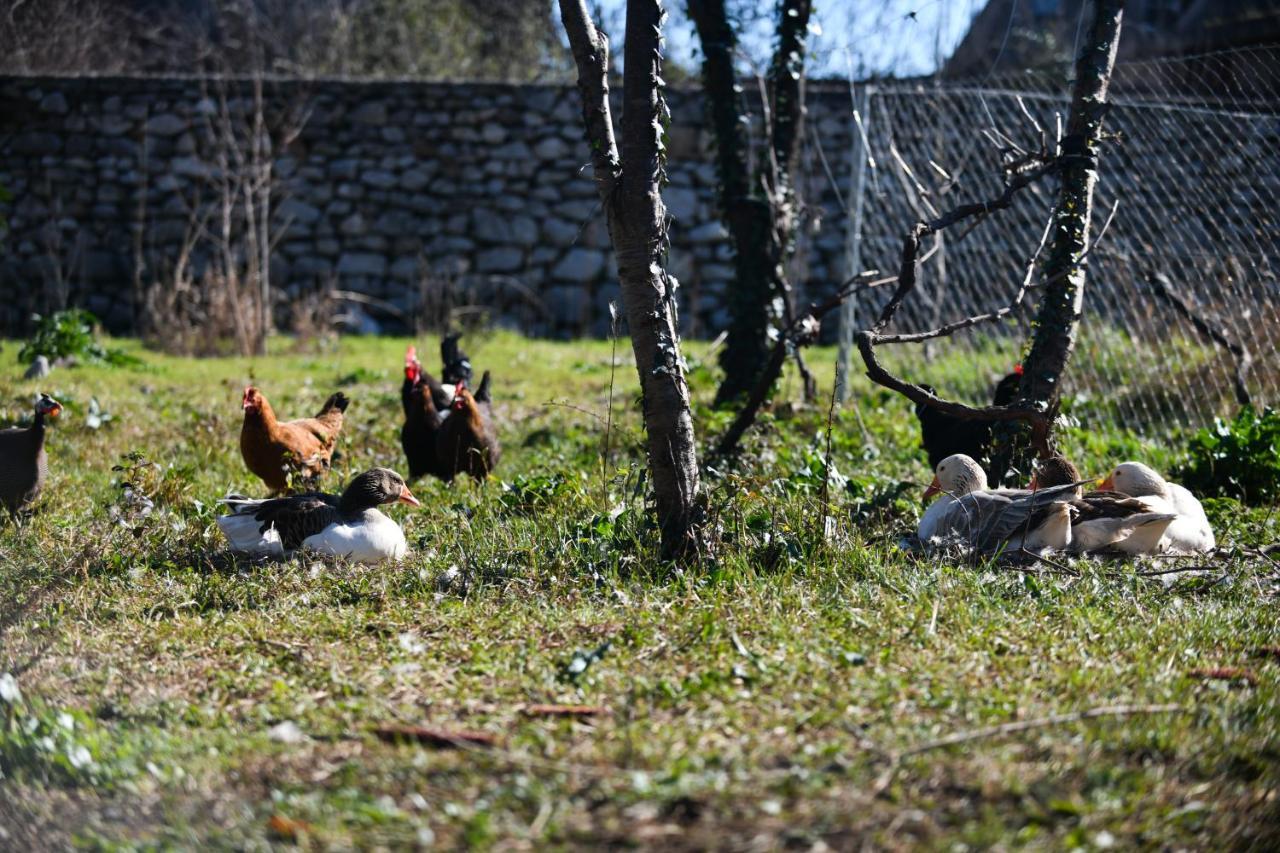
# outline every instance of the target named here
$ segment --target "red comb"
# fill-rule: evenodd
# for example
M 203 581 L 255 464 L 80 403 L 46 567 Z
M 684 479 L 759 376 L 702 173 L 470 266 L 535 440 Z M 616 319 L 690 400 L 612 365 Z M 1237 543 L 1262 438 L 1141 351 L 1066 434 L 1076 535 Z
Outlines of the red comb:
M 1024 371 L 1022 364 L 1015 364 L 1013 368 L 1013 372 L 1015 375 L 1022 376 Z

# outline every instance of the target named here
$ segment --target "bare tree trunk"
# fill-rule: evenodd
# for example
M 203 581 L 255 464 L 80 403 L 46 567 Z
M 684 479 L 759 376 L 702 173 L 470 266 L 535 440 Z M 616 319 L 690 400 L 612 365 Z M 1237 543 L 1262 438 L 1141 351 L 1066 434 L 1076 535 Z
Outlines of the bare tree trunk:
M 728 19 L 724 0 L 688 0 L 688 11 L 697 29 L 704 54 L 703 77 L 704 96 L 715 136 L 720 205 L 735 246 L 735 282 L 729 298 L 730 322 L 726 344 L 719 360 L 726 376 L 717 392 L 717 405 L 733 401 L 752 391 L 771 356 L 768 335 L 770 304 L 776 294 L 784 301 L 784 326 L 795 321 L 793 299 L 783 266 L 794 235 L 798 212 L 790 175 L 796 157 L 803 114 L 804 43 L 812 4 L 809 0 L 784 0 L 779 9 L 778 42 L 770 73 L 771 103 L 763 105 L 769 108 L 768 145 L 764 152 L 763 187 L 752 185 L 742 118 L 741 97 L 734 67 L 736 36 Z
M 1061 186 L 1050 250 L 1040 274 L 1048 284 L 1039 304 L 1030 351 L 1023 361 L 1024 370 L 1017 405 L 1052 413 L 1059 404 L 1062 378 L 1076 342 L 1083 301 L 1086 269 L 1081 260 L 1088 247 L 1093 192 L 1097 179 L 1097 162 L 1102 123 L 1107 110 L 1107 95 L 1121 30 L 1124 0 L 1094 0 L 1093 19 L 1083 50 L 1076 62 L 1075 77 L 1067 133 L 1061 142 Z M 992 477 L 999 483 L 1013 469 L 1027 470 L 1030 453 L 1021 431 L 1011 426 L 999 431 L 992 457 Z
M 699 477 L 689 395 L 679 343 L 674 281 L 661 265 L 666 246 L 665 211 L 659 188 L 664 175 L 661 139 L 666 108 L 661 95 L 660 27 L 663 14 L 659 0 L 629 0 L 627 5 L 621 153 L 615 140 L 608 94 L 608 41 L 589 18 L 584 0 L 559 0 L 561 14 L 576 64 L 587 139 L 591 147 L 594 172 L 616 256 L 623 302 L 641 385 L 651 478 L 656 498 L 663 554 L 675 558 L 690 552 L 696 541 L 699 501 Z
M 775 216 L 775 228 L 779 251 L 779 263 L 784 262 L 793 242 L 798 220 L 797 200 L 792 177 L 803 127 L 804 111 L 803 85 L 805 44 L 812 7 L 811 0 L 783 0 L 779 7 L 778 40 L 770 71 L 772 102 L 772 177 L 769 184 Z M 790 312 L 791 308 L 790 288 L 785 276 L 780 280 Z M 794 322 L 795 316 L 787 316 L 787 323 Z

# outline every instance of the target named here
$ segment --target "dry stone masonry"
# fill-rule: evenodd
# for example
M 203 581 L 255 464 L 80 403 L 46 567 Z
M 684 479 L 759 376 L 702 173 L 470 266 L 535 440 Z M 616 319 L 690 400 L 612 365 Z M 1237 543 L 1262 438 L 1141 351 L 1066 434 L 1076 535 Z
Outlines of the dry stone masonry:
M 151 282 L 164 281 L 187 255 L 197 276 L 216 247 L 227 173 L 270 163 L 271 283 L 284 302 L 327 287 L 361 295 L 363 312 L 382 329 L 396 329 L 442 300 L 482 306 L 496 321 L 542 335 L 607 334 L 609 301 L 619 298 L 606 227 L 591 180 L 576 91 L 569 87 L 395 82 L 269 80 L 261 88 L 267 154 L 253 159 L 254 86 L 248 81 L 104 77 L 0 79 L 0 182 L 13 196 L 0 210 L 10 225 L 0 263 L 0 331 L 21 332 L 31 313 L 71 304 L 87 306 L 117 332 L 133 329 L 136 299 Z M 698 93 L 670 92 L 669 179 L 663 194 L 672 219 L 670 267 L 682 284 L 682 320 L 687 334 L 713 334 L 726 325 L 723 297 L 732 277 L 731 251 L 715 205 L 715 177 Z M 828 177 L 813 178 L 809 196 L 825 225 L 807 237 L 802 274 L 814 288 L 827 290 L 843 270 L 843 221 Z M 835 89 L 810 95 L 810 113 L 837 181 L 847 182 L 849 151 L 848 92 Z

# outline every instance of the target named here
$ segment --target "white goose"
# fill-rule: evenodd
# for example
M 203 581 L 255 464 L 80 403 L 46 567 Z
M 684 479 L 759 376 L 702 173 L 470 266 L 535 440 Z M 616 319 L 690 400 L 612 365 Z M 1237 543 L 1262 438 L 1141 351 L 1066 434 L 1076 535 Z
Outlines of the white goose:
M 1216 546 L 1215 537 L 1201 503 L 1190 491 L 1178 484 L 1168 482 L 1150 467 L 1142 463 L 1130 461 L 1117 465 L 1099 487 L 1148 501 L 1157 497 L 1168 503 L 1177 515 L 1159 541 L 1158 553 L 1186 554 L 1208 552 Z
M 1071 506 L 1064 498 L 1075 486 L 1059 486 L 1032 492 L 1025 490 L 988 490 L 985 472 L 975 460 L 965 454 L 955 454 L 944 459 L 938 464 L 933 481 L 925 492 L 925 498 L 941 492 L 942 496 L 926 510 L 918 525 L 917 536 L 927 548 L 958 542 L 978 551 L 1010 550 L 1044 551 L 1066 549 L 1071 543 Z
M 1078 485 L 1070 500 L 1075 516 L 1072 527 L 1071 551 L 1078 553 L 1111 549 L 1134 555 L 1157 553 L 1161 539 L 1170 525 L 1178 516 L 1172 504 L 1160 497 L 1131 497 L 1114 492 L 1091 492 L 1085 495 Z M 1082 478 L 1074 465 L 1063 456 L 1053 456 L 1038 463 L 1031 485 L 1032 489 L 1082 482 Z
M 390 469 L 376 468 L 356 476 L 340 496 L 311 493 L 266 500 L 253 500 L 231 496 L 222 502 L 232 507 L 232 512 L 217 519 L 218 525 L 235 550 L 278 557 L 303 548 L 367 564 L 400 559 L 407 553 L 407 543 L 400 526 L 376 508 L 381 505 L 398 502 L 421 506 L 399 475 Z

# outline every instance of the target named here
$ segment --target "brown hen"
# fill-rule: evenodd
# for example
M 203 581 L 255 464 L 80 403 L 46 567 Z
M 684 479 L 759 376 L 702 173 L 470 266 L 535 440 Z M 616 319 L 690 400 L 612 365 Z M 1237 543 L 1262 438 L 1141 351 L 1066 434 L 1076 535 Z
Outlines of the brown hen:
M 449 482 L 460 473 L 467 473 L 478 481 L 483 481 L 500 459 L 500 449 L 493 424 L 490 397 L 490 377 L 487 370 L 474 396 L 464 382 L 458 382 L 449 415 L 437 427 L 436 459 L 437 475 Z
M 260 390 L 250 385 L 245 390 L 243 400 L 244 418 L 240 440 L 242 454 L 248 468 L 274 492 L 285 492 L 290 486 L 290 474 L 303 485 L 311 487 L 328 469 L 349 401 L 341 391 L 331 395 L 315 417 L 283 422 L 278 421 L 270 404 Z

